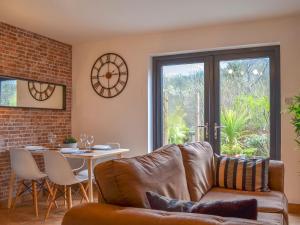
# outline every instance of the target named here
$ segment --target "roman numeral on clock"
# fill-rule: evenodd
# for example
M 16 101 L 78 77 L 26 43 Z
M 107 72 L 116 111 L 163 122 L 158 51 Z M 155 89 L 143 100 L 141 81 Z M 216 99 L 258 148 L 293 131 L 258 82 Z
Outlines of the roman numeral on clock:
M 94 88 L 96 89 L 100 86 L 100 82 L 96 82 L 95 84 L 94 82 Z

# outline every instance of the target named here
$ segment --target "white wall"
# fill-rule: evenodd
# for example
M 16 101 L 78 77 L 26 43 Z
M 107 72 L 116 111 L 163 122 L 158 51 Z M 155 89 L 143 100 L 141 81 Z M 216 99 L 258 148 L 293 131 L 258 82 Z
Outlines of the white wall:
M 263 45 L 267 43 L 281 43 L 281 72 L 282 110 L 285 106 L 284 99 L 300 92 L 300 69 L 299 65 L 300 53 L 300 16 L 277 19 L 206 27 L 162 33 L 126 36 L 102 40 L 98 42 L 80 44 L 73 47 L 73 95 L 72 128 L 75 136 L 84 131 L 94 135 L 97 143 L 104 143 L 108 141 L 119 141 L 123 146 L 131 149 L 131 155 L 146 154 L 148 147 L 148 77 L 151 66 L 151 56 L 170 52 L 203 51 L 212 49 L 229 48 L 248 45 Z M 129 70 L 129 81 L 123 93 L 116 98 L 106 99 L 99 97 L 94 91 L 90 83 L 90 70 L 96 58 L 107 52 L 115 52 L 124 57 L 128 64 Z M 300 203 L 300 156 L 300 151 L 296 151 L 293 128 L 289 123 L 290 117 L 286 114 L 282 114 L 282 158 L 286 166 L 286 192 L 290 202 Z

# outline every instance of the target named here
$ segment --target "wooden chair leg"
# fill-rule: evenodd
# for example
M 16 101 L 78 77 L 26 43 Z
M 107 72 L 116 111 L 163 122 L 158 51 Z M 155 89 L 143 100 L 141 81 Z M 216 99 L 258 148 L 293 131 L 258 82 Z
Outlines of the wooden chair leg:
M 72 191 L 71 186 L 68 186 L 67 189 L 67 205 L 68 211 L 71 207 L 72 209 Z
M 34 180 L 32 180 L 32 193 L 34 206 L 36 217 L 40 216 L 39 215 L 38 208 L 38 201 L 37 186 L 37 182 Z
M 53 197 L 53 191 L 47 179 L 45 179 L 45 181 L 46 187 L 49 193 L 47 201 L 48 202 L 49 197 Z M 54 203 L 56 208 L 58 208 L 57 202 L 55 201 Z
M 87 193 L 88 189 L 88 185 L 90 184 L 86 183 L 84 188 L 86 193 Z M 82 204 L 84 197 L 82 195 L 80 202 L 80 204 Z
M 21 192 L 22 192 L 24 187 L 23 184 L 23 180 L 21 181 L 20 182 L 17 189 L 16 195 L 11 204 L 10 208 L 10 212 L 11 212 L 15 209 L 16 203 L 18 199 L 20 196 Z
M 83 198 L 87 201 L 85 202 L 89 202 L 89 200 L 85 189 L 83 185 L 81 184 L 83 183 L 79 183 L 80 188 L 82 193 Z
M 54 185 L 53 190 L 53 195 L 50 202 L 45 216 L 44 221 L 48 218 L 52 207 L 55 201 L 56 196 L 58 188 L 56 185 Z
M 64 207 L 68 206 L 67 205 L 67 188 L 68 187 L 64 186 Z

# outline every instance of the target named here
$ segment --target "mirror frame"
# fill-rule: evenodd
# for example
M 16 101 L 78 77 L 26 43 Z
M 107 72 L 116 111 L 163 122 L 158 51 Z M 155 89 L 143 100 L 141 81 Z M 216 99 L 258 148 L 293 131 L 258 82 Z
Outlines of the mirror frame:
M 63 92 L 62 97 L 63 103 L 63 107 L 59 109 L 57 108 L 48 108 L 34 107 L 16 106 L 4 106 L 0 105 L 0 108 L 4 108 L 21 109 L 33 109 L 46 110 L 65 111 L 66 109 L 66 85 L 64 84 L 55 83 L 51 82 L 42 81 L 31 79 L 24 78 L 22 77 L 12 76 L 0 74 L 0 78 L 6 78 L 20 80 L 26 81 L 39 82 L 60 86 L 62 86 Z

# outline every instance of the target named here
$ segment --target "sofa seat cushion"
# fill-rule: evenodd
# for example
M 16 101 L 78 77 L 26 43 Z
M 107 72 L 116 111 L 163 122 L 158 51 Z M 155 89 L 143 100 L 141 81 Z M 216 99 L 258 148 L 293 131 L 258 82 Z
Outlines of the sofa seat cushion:
M 214 184 L 214 174 L 213 167 L 214 154 L 210 144 L 207 142 L 197 142 L 195 143 L 190 143 L 182 145 L 179 145 L 182 154 L 187 180 L 188 187 L 190 195 L 192 201 L 199 201 L 203 195 L 204 195 L 211 189 Z
M 286 196 L 281 192 L 276 191 L 264 192 L 252 192 L 236 190 L 221 188 L 215 187 L 210 190 L 199 202 L 206 202 L 220 200 L 228 201 L 229 200 L 250 199 L 255 198 L 258 202 L 258 212 L 275 213 L 282 213 L 287 222 L 288 214 L 288 208 Z
M 98 185 L 102 200 L 106 203 L 123 206 L 128 206 L 142 208 L 150 208 L 146 195 L 146 191 L 152 191 L 171 198 L 175 198 L 190 201 L 190 196 L 188 190 L 184 166 L 183 165 L 181 151 L 176 145 L 169 145 L 157 150 L 150 154 L 131 158 L 124 158 L 105 162 L 97 165 L 94 170 L 94 174 Z
M 267 223 L 269 223 L 281 225 L 287 225 L 284 220 L 283 214 L 279 213 L 269 213 L 259 212 L 258 214 L 258 218 L 257 220 L 259 221 L 263 221 Z
M 157 210 L 125 207 L 119 207 L 114 205 L 110 205 L 93 203 L 89 203 L 76 206 L 70 209 L 64 216 L 62 225 L 83 225 L 81 224 L 90 225 L 281 225 L 279 216 L 272 216 L 271 218 L 265 215 L 259 215 L 259 220 L 251 220 L 235 218 L 214 216 L 210 215 L 188 213 L 172 212 L 166 212 Z

